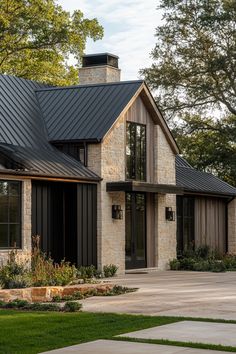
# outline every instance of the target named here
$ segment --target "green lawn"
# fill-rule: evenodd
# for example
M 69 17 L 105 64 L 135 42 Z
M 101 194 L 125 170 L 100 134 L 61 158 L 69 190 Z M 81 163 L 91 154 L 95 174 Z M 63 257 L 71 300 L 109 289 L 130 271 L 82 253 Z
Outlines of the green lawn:
M 116 335 L 150 327 L 160 325 L 176 322 L 187 318 L 173 317 L 158 317 L 111 314 L 79 313 L 26 312 L 22 312 L 13 310 L 0 310 L 0 354 L 37 353 L 71 345 L 103 338 L 111 338 Z M 183 345 L 196 347 L 209 348 L 209 346 L 186 343 Z M 154 343 L 171 344 L 181 345 L 180 343 L 157 341 L 149 341 Z M 216 322 L 225 322 L 236 323 L 235 321 L 213 321 Z M 226 348 L 230 351 L 236 351 L 236 348 Z M 219 346 L 213 349 L 222 349 Z
M 110 314 L 76 313 L 49 313 L 21 312 L 13 310 L 0 310 L 0 354 L 33 353 L 37 353 L 62 347 L 103 338 L 110 338 L 115 335 L 144 328 L 170 323 L 178 321 L 178 319 L 159 317 L 138 316 Z

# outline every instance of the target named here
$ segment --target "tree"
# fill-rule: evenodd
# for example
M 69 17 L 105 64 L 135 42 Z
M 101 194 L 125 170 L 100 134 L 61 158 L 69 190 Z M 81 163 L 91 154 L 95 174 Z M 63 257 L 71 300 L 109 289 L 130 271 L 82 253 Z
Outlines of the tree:
M 179 112 L 188 111 L 208 111 L 214 109 L 228 112 L 236 116 L 236 0 L 161 0 L 160 9 L 164 11 L 163 24 L 157 28 L 156 33 L 157 43 L 151 55 L 154 61 L 151 67 L 141 70 L 142 73 L 152 89 L 156 90 L 158 102 L 169 118 Z
M 73 55 L 78 63 L 85 48 L 86 40 L 89 37 L 95 40 L 102 38 L 103 34 L 103 30 L 96 19 L 91 20 L 84 17 L 82 12 L 78 10 L 71 15 L 56 4 L 55 0 L 0 0 L 0 69 L 1 73 L 8 74 L 57 85 L 63 85 L 74 84 L 78 82 L 78 71 L 76 66 L 68 65 L 67 61 L 70 55 Z
M 236 123 L 235 116 L 232 115 L 221 119 L 205 118 L 198 115 L 190 114 L 186 113 L 181 121 L 180 120 L 173 130 L 175 136 L 178 144 L 181 148 L 181 152 L 190 164 L 197 169 L 213 173 L 230 184 L 236 186 Z
M 163 23 L 156 30 L 157 43 L 151 54 L 153 61 L 152 67 L 140 71 L 156 94 L 158 104 L 173 127 L 173 131 L 182 153 L 193 166 L 199 169 L 212 172 L 230 183 L 236 185 L 236 40 L 236 0 L 161 0 L 159 9 L 164 12 Z

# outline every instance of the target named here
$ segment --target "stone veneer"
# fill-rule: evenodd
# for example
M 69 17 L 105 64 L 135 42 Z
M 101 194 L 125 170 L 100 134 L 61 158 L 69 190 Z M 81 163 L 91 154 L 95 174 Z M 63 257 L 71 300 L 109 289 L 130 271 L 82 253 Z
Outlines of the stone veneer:
M 228 205 L 228 252 L 231 254 L 236 254 L 236 198 L 234 198 Z
M 22 234 L 22 248 L 18 250 L 18 256 L 20 261 L 29 260 L 30 262 L 31 254 L 31 180 L 29 179 L 25 179 L 21 181 L 22 183 L 22 220 L 21 218 L 22 226 L 21 230 Z M 4 263 L 8 260 L 9 249 L 5 249 L 7 250 L 0 250 L 0 263 Z M 1 179 L 10 180 L 14 180 L 10 177 L 6 176 L 1 176 Z
M 116 82 L 120 81 L 120 74 L 121 70 L 117 68 L 111 66 L 105 65 L 100 65 L 102 66 L 84 67 L 80 68 L 79 71 L 79 82 L 81 85 L 106 83 L 111 82 Z
M 125 267 L 125 211 L 123 216 L 123 220 L 116 220 L 112 219 L 112 205 L 115 204 L 121 205 L 123 212 L 125 209 L 125 192 L 106 193 L 106 182 L 124 180 L 125 172 L 125 127 L 124 118 L 121 118 L 115 125 L 105 138 L 102 144 L 90 145 L 88 151 L 88 167 L 100 175 L 103 179 L 98 186 L 97 234 L 98 254 L 98 266 L 100 269 L 107 264 L 115 264 L 119 267 L 118 274 L 124 273 Z
M 170 260 L 176 257 L 176 221 L 169 221 L 165 219 L 165 207 L 171 207 L 176 214 L 176 196 L 172 194 L 158 194 L 155 198 L 155 225 L 156 253 L 156 264 L 159 270 L 163 270 L 168 268 L 169 259 Z M 175 156 L 160 126 L 155 126 L 155 149 L 154 153 L 155 165 L 155 183 L 164 184 L 176 184 L 175 165 Z

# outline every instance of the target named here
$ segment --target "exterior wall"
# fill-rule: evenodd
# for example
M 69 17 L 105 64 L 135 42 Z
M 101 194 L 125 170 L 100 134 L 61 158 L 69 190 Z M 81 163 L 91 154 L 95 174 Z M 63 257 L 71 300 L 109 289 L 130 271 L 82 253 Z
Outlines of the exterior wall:
M 202 197 L 195 197 L 194 214 L 194 219 L 195 231 L 194 229 L 195 246 L 198 247 L 202 245 L 208 245 L 211 249 L 215 249 L 222 253 L 226 252 L 227 245 L 226 237 L 227 239 L 226 230 L 226 201 L 220 198 Z
M 236 254 L 236 198 L 234 198 L 228 205 L 228 252 L 231 254 Z
M 155 230 L 155 235 L 157 247 L 156 248 L 156 265 L 159 270 L 163 270 L 168 269 L 168 264 L 170 260 L 176 258 L 176 221 L 167 221 L 165 218 L 165 206 L 172 207 L 174 211 L 176 207 L 176 196 L 168 194 L 165 195 L 163 194 L 156 195 L 155 212 L 156 216 L 155 221 L 156 219 Z
M 165 207 L 171 207 L 176 214 L 176 196 L 171 194 L 159 194 L 156 196 L 155 211 L 156 216 L 155 227 L 155 237 L 157 246 L 156 251 L 156 264 L 159 269 L 167 269 L 169 261 L 170 260 L 176 257 L 176 221 L 169 221 L 165 219 Z M 176 184 L 175 169 L 175 156 L 170 147 L 160 126 L 155 126 L 155 149 L 154 153 L 155 159 L 155 183 L 164 184 Z
M 105 66 L 84 67 L 79 69 L 79 82 L 81 85 L 90 84 L 114 82 L 116 82 L 120 81 L 120 74 L 121 70 L 107 65 L 103 65 Z
M 126 121 L 131 121 L 147 125 L 147 181 L 151 183 L 175 184 L 175 157 L 164 134 L 159 126 L 155 125 L 141 98 L 139 96 L 126 113 L 112 128 L 101 144 L 93 145 L 88 145 L 88 167 L 103 178 L 98 187 L 98 255 L 98 264 L 101 269 L 103 265 L 112 263 L 119 266 L 119 272 L 123 273 L 125 269 L 125 192 L 106 193 L 106 183 L 113 181 L 125 181 L 125 175 L 126 160 L 125 156 L 126 134 Z M 148 225 L 147 226 L 147 267 L 153 267 L 157 266 L 161 269 L 166 269 L 168 265 L 169 260 L 176 256 L 176 222 L 165 221 L 165 207 L 167 206 L 176 211 L 176 196 L 167 194 L 169 195 L 159 195 L 152 198 L 148 197 L 147 214 Z M 121 205 L 123 212 L 123 220 L 114 220 L 111 216 L 112 204 L 117 204 Z
M 115 204 L 121 205 L 122 210 L 125 211 L 125 192 L 107 193 L 106 190 L 106 183 L 112 181 L 124 180 L 125 172 L 125 127 L 124 120 L 122 117 L 112 129 L 102 144 L 96 145 L 89 145 L 88 152 L 88 168 L 99 174 L 103 178 L 98 187 L 98 219 L 97 232 L 98 254 L 98 266 L 101 270 L 105 264 L 116 264 L 119 268 L 118 273 L 124 273 L 125 267 L 125 213 L 123 213 L 123 220 L 116 220 L 112 219 L 112 205 Z
M 26 179 L 22 181 L 22 249 L 18 250 L 18 254 L 19 260 L 29 260 L 30 262 L 31 254 L 31 200 L 31 181 L 30 179 Z M 9 250 L 5 249 L 7 250 L 0 250 L 0 263 L 4 263 L 6 262 L 8 258 Z M 2 179 L 10 180 L 12 178 L 1 176 L 1 180 Z

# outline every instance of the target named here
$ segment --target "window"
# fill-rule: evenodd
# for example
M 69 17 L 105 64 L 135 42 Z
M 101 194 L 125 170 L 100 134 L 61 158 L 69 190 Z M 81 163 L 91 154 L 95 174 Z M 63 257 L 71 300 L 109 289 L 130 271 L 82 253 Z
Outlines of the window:
M 0 180 L 0 248 L 14 248 L 12 247 L 21 248 L 21 195 L 20 197 L 21 184 L 20 182 L 10 181 L 4 181 Z
M 146 181 L 146 126 L 139 124 L 127 122 L 127 129 L 126 152 L 126 178 L 129 179 L 142 181 Z
M 190 197 L 182 197 L 178 196 L 177 199 L 177 250 L 178 254 L 182 254 L 183 251 L 194 248 L 194 202 L 195 202 L 194 198 Z
M 58 149 L 64 153 L 69 155 L 76 159 L 86 166 L 86 145 L 82 143 L 80 144 L 69 143 L 66 143 L 62 144 L 54 144 L 56 147 Z

